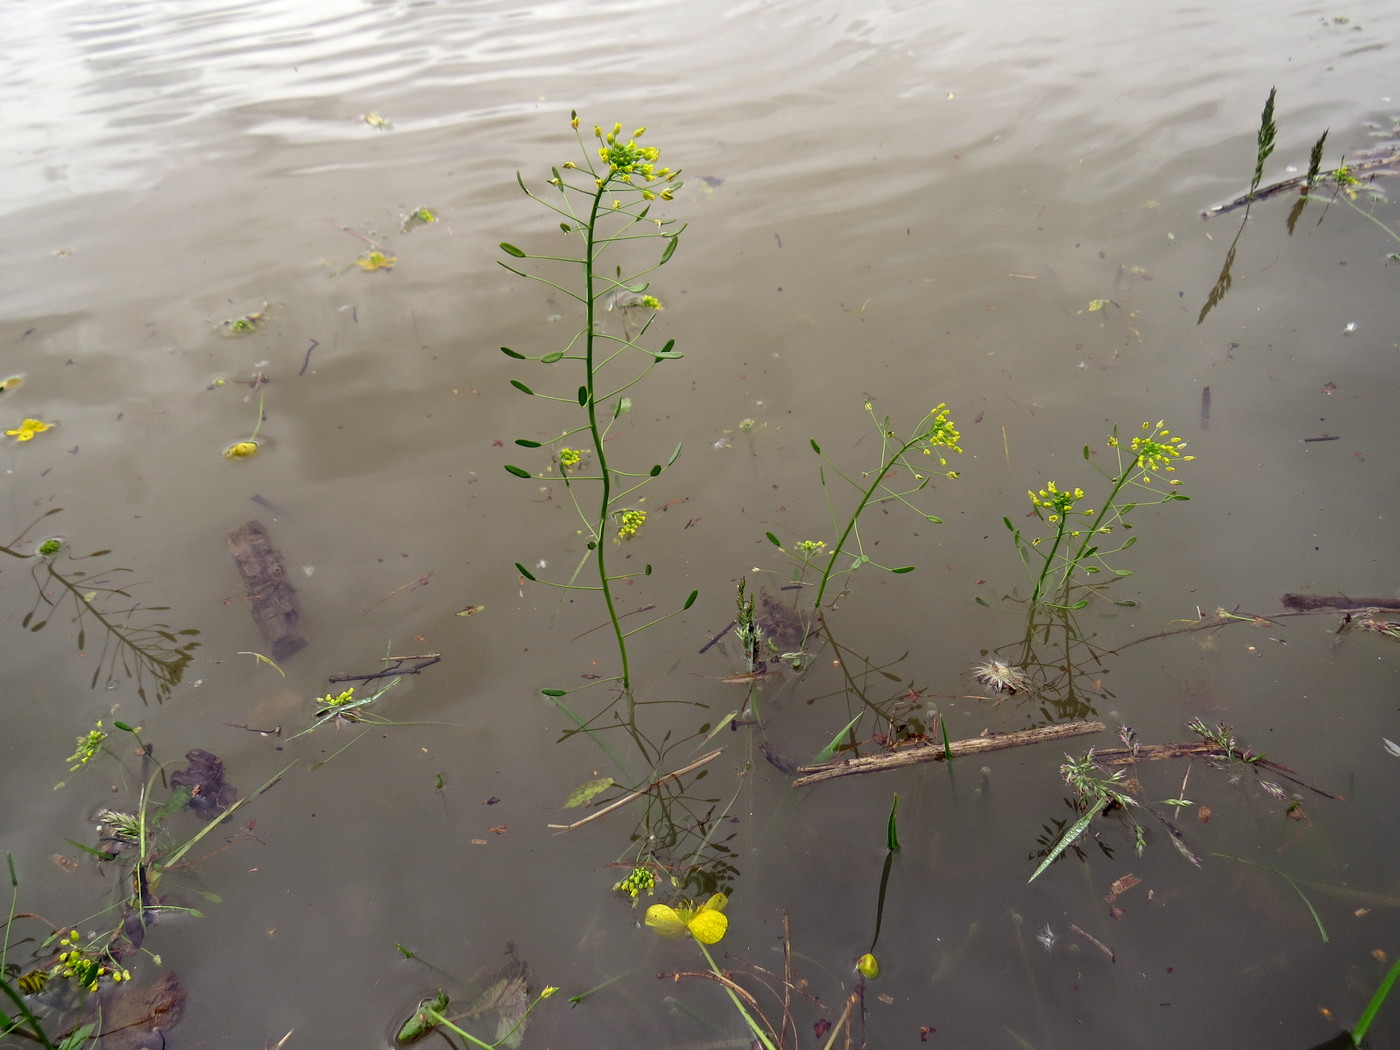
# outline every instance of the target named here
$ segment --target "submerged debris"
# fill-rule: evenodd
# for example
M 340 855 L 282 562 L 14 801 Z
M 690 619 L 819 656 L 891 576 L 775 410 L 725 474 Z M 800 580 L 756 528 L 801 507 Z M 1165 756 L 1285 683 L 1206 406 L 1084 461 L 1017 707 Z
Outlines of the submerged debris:
M 172 786 L 189 788 L 191 796 L 187 804 L 201 819 L 208 821 L 224 813 L 238 798 L 237 790 L 225 780 L 223 763 L 217 756 L 205 750 L 196 748 L 185 754 L 190 765 L 171 774 L 170 779 Z

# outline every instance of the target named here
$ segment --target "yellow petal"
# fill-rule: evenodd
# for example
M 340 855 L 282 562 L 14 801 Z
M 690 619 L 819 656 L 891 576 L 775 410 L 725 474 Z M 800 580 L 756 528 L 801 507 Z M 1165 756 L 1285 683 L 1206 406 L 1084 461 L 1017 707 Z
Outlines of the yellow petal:
M 645 923 L 659 934 L 666 937 L 675 937 L 685 932 L 687 928 L 685 921 L 675 909 L 667 905 L 661 904 L 654 904 L 648 908 L 645 919 Z
M 716 893 L 702 906 L 701 911 L 723 911 L 727 904 L 727 896 L 722 893 Z
M 690 920 L 689 929 L 694 938 L 703 944 L 714 944 L 721 940 L 727 931 L 728 919 L 720 910 L 710 909 L 708 905 Z
M 255 441 L 241 441 L 233 444 L 224 450 L 223 454 L 226 459 L 233 459 L 248 458 L 256 455 L 260 449 Z

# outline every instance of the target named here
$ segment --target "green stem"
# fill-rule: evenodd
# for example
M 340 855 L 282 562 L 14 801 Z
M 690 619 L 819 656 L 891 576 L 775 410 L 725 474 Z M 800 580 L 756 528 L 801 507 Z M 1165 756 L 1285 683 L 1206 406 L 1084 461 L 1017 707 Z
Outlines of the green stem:
M 814 607 L 820 610 L 825 591 L 832 575 L 837 558 L 841 556 L 846 542 L 855 527 L 859 517 L 880 486 L 888 472 L 908 450 L 925 438 L 927 434 L 921 433 L 901 446 L 898 452 L 883 463 L 875 475 L 875 479 L 864 493 L 860 502 L 851 516 L 842 534 L 834 547 L 825 569 L 815 598 Z
M 1055 539 L 1050 550 L 1045 556 L 1045 562 L 1034 589 L 1030 604 L 1032 611 L 1039 603 L 1044 591 L 1044 583 L 1051 570 L 1054 558 L 1063 540 L 1067 525 L 1067 515 L 1062 513 L 1059 522 Z
M 588 426 L 598 459 L 601 487 L 597 529 L 595 535 L 595 555 L 601 587 L 618 648 L 621 665 L 621 680 L 624 691 L 630 691 L 630 672 L 625 636 L 620 624 L 606 566 L 606 546 L 604 534 L 610 509 L 612 480 L 606 457 L 602 432 L 598 420 L 595 392 L 595 356 L 597 299 L 594 293 L 596 228 L 605 187 L 612 177 L 610 172 L 594 194 L 586 227 L 586 243 L 583 261 L 586 332 L 585 355 Z
M 733 990 L 728 984 L 724 982 L 723 987 L 731 1000 L 753 1034 L 766 1050 L 778 1050 L 771 1037 L 758 1023 L 749 1012 Z M 716 964 L 705 944 L 696 940 L 698 945 L 711 969 L 717 976 L 724 976 Z

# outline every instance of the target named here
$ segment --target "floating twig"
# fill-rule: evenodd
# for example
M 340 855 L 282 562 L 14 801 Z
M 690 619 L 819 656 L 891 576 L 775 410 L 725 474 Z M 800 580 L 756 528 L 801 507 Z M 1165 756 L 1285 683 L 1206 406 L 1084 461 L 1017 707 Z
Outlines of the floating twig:
M 640 797 L 649 793 L 666 781 L 680 777 L 706 764 L 723 753 L 724 748 L 719 748 L 680 769 L 667 774 L 652 781 L 644 788 L 631 792 L 593 812 L 588 816 L 568 825 L 549 824 L 548 827 L 560 833 L 567 832 L 597 819 L 622 807 Z
M 330 676 L 328 680 L 331 684 L 350 682 L 365 682 L 401 674 L 418 674 L 428 667 L 442 660 L 441 654 L 426 654 L 412 657 L 385 657 L 384 659 L 388 665 L 384 670 L 365 674 L 341 675 Z M 403 666 L 412 661 L 418 661 L 413 667 Z
M 801 775 L 791 785 L 796 789 L 839 777 L 878 772 L 934 761 L 961 757 L 1102 732 L 1106 729 L 1104 722 L 1079 721 L 1046 726 L 1033 729 L 996 734 L 949 743 L 946 748 L 940 743 L 923 744 L 895 752 L 851 759 L 838 764 L 799 766 L 798 771 Z

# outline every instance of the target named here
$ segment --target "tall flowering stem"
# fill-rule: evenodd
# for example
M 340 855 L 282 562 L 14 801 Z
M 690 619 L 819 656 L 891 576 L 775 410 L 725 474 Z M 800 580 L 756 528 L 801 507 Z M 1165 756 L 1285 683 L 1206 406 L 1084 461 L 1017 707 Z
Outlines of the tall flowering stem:
M 872 403 L 866 402 L 865 409 L 881 433 L 882 449 L 879 469 L 856 478 L 843 472 L 825 456 L 815 439 L 809 442 L 813 450 L 837 475 L 861 492 L 860 498 L 842 527 L 835 518 L 832 523 L 842 531 L 826 558 L 814 602 L 814 608 L 820 610 L 831 579 L 871 562 L 860 544 L 858 521 L 868 507 L 891 501 L 901 503 L 931 523 L 939 524 L 942 520 L 915 507 L 909 497 L 927 487 L 935 475 L 955 480 L 959 472 L 950 470 L 933 470 L 926 464 L 906 458 L 917 449 L 943 467 L 948 465 L 947 452 L 960 453 L 960 433 L 948 416 L 947 405 L 939 404 L 925 415 L 907 439 L 898 438 L 891 428 L 890 417 L 876 418 Z M 803 540 L 790 550 L 770 531 L 767 540 L 797 559 L 804 566 L 810 566 L 826 548 L 825 541 Z M 912 571 L 914 566 L 892 567 L 880 566 L 898 575 Z M 837 564 L 844 557 L 851 559 L 850 568 L 838 571 Z
M 1133 528 L 1125 518 L 1136 507 L 1190 499 L 1178 490 L 1181 480 L 1167 476 L 1175 473 L 1177 464 L 1191 461 L 1196 457 L 1184 454 L 1186 443 L 1158 421 L 1155 425 L 1144 421 L 1140 433 L 1124 446 L 1115 427 L 1107 441 L 1117 458 L 1117 471 L 1108 476 L 1111 486 L 1099 509 L 1081 507 L 1086 494 L 1082 488 L 1061 489 L 1052 481 L 1039 491 L 1027 491 L 1034 512 L 1040 520 L 1055 527 L 1047 550 L 1042 552 L 1043 536 L 1027 540 L 1008 518 L 1003 519 L 1029 569 L 1033 552 L 1041 561 L 1031 599 L 1032 609 L 1042 604 L 1074 610 L 1088 605 L 1088 598 L 1069 604 L 1069 592 L 1080 570 L 1091 576 L 1107 569 L 1117 578 L 1131 575 L 1130 570 L 1110 568 L 1104 559 L 1133 545 L 1137 538 L 1131 535 L 1111 550 L 1103 550 L 1104 537 L 1120 534 Z M 1135 490 L 1149 494 L 1152 498 L 1124 497 Z M 1085 461 L 1091 460 L 1092 450 L 1086 445 L 1083 451 Z
M 640 343 L 662 305 L 644 278 L 671 259 L 684 227 L 669 229 L 672 223 L 649 215 L 655 201 L 670 201 L 680 187 L 675 170 L 657 166 L 660 150 L 638 144 L 646 129 L 641 127 L 625 138 L 619 123 L 610 131 L 594 126 L 595 147 L 585 144 L 576 112 L 570 116 L 582 158 L 554 168 L 546 184 L 559 196 L 537 194 L 518 174 L 517 181 L 525 194 L 562 218 L 559 229 L 582 244 L 578 256 L 533 254 L 504 241 L 499 247 L 513 259 L 562 264 L 574 272 L 578 283 L 560 283 L 502 261 L 504 269 L 557 290 L 582 308 L 582 323 L 563 347 L 533 356 L 502 346 L 507 357 L 551 366 L 567 361 L 578 364 L 581 383 L 569 394 L 545 394 L 516 379 L 510 384 L 522 394 L 583 409 L 585 421 L 549 441 L 521 438 L 514 443 L 526 449 L 548 448 L 554 455 L 549 469 L 534 472 L 511 464 L 504 469 L 515 476 L 564 484 L 587 537 L 587 552 L 567 582 L 542 581 L 520 563 L 515 564 L 522 577 L 565 590 L 599 591 L 606 608 L 620 660 L 619 679 L 625 691 L 631 688 L 628 636 L 652 624 L 624 633 L 614 585 L 632 575 L 651 575 L 649 565 L 640 573 L 613 575 L 607 564 L 608 539 L 619 544 L 637 539 L 647 518 L 645 510 L 626 504 L 629 497 L 674 463 L 681 449 L 677 446 L 668 460 L 641 471 L 624 471 L 612 465 L 605 444 L 614 423 L 633 406 L 627 393 L 661 362 L 682 357 L 670 339 L 657 351 Z M 622 266 L 605 268 L 601 260 L 612 250 L 627 252 L 638 242 L 659 238 L 663 245 L 658 260 L 624 277 Z M 577 584 L 578 575 L 591 560 L 598 584 Z M 615 311 L 622 315 L 622 335 L 607 331 L 607 315 Z M 588 500 L 585 483 L 596 483 L 593 500 Z M 566 691 L 549 688 L 545 695 L 561 697 Z M 693 591 L 681 608 L 689 608 L 697 596 Z M 591 451 L 575 447 L 581 440 L 591 443 Z M 634 330 L 634 314 L 644 316 Z

